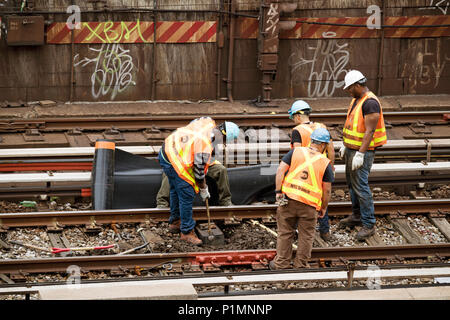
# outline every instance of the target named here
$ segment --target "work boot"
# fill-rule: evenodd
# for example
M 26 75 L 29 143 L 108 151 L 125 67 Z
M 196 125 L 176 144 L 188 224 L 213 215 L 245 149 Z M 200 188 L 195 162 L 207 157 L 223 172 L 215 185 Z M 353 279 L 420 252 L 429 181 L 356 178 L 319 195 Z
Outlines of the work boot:
M 329 232 L 324 233 L 320 232 L 320 236 L 324 241 L 329 242 L 331 240 L 331 236 Z
M 181 220 L 179 219 L 175 221 L 171 224 L 169 224 L 169 232 L 174 233 L 180 233 L 180 230 Z
M 180 238 L 180 239 L 188 242 L 195 245 L 199 245 L 203 244 L 202 240 L 197 237 L 194 230 L 192 230 L 187 234 L 181 233 Z
M 269 269 L 272 270 L 277 270 L 276 266 L 275 265 L 274 260 L 271 260 L 269 263 Z
M 365 226 L 363 226 L 357 234 L 356 237 L 357 240 L 362 241 L 363 241 L 369 237 L 375 234 L 375 226 L 372 226 L 372 228 L 369 228 Z
M 353 228 L 353 227 L 362 225 L 362 223 L 360 219 L 356 219 L 353 215 L 348 216 L 348 217 L 341 220 L 340 219 L 339 226 L 338 224 L 339 229 L 344 229 L 347 227 Z

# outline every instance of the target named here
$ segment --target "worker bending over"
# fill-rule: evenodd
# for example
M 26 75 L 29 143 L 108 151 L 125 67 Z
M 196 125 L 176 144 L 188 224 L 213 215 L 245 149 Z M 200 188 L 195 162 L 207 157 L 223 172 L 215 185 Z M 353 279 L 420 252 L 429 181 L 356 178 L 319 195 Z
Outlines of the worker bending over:
M 237 125 L 231 122 L 225 122 L 217 127 L 215 121 L 209 117 L 202 117 L 192 121 L 189 125 L 179 128 L 167 137 L 164 142 L 159 153 L 159 161 L 162 168 L 168 179 L 170 187 L 170 207 L 169 230 L 174 233 L 181 231 L 180 239 L 196 245 L 201 245 L 202 241 L 196 236 L 194 229 L 196 223 L 192 217 L 192 211 L 193 201 L 196 193 L 199 193 L 203 201 L 210 197 L 207 185 L 205 179 L 211 159 L 213 148 L 212 141 L 215 139 L 220 140 L 226 137 L 227 143 L 238 137 L 239 129 Z

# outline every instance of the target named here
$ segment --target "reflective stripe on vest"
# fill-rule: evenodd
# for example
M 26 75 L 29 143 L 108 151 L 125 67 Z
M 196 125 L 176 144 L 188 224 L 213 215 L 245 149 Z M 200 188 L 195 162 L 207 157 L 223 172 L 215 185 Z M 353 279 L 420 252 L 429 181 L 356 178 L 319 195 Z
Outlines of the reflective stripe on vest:
M 215 126 L 215 122 L 210 118 L 201 118 L 185 127 L 179 128 L 165 139 L 165 151 L 168 159 L 180 177 L 193 186 L 194 189 L 198 194 L 199 188 L 196 182 L 193 170 L 194 160 L 194 153 L 199 151 L 195 146 L 200 143 L 201 150 L 211 155 L 212 151 L 211 135 L 212 131 Z M 208 162 L 205 166 L 205 175 L 209 165 L 209 159 Z
M 298 147 L 294 149 L 290 168 L 283 182 L 281 190 L 285 194 L 290 198 L 314 207 L 318 210 L 320 210 L 322 203 L 322 196 L 323 192 L 322 187 L 322 183 L 323 175 L 330 161 L 326 157 L 319 153 L 308 148 L 302 147 Z
M 381 104 L 378 99 L 373 93 L 369 91 L 358 102 L 356 106 L 352 109 L 355 99 L 351 101 L 346 120 L 343 131 L 343 135 L 344 145 L 352 149 L 358 149 L 362 145 L 362 141 L 365 134 L 365 124 L 362 112 L 362 106 L 367 99 L 372 98 L 378 102 L 380 106 L 380 118 L 379 120 L 368 149 L 373 151 L 375 147 L 383 146 L 387 142 L 387 138 Z

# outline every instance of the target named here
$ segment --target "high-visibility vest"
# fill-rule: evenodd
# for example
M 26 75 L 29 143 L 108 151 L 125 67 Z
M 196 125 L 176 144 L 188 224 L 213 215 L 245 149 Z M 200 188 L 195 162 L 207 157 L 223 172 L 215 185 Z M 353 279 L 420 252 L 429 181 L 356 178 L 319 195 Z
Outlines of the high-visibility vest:
M 312 122 L 308 123 L 303 123 L 296 126 L 293 130 L 297 130 L 300 134 L 301 138 L 301 146 L 304 147 L 309 147 L 311 142 L 311 141 L 310 137 L 313 131 L 319 128 L 325 128 L 326 130 L 326 126 L 324 124 L 316 122 Z M 294 147 L 292 142 L 291 145 L 291 149 L 295 148 Z
M 380 105 L 380 116 L 376 128 L 369 146 L 368 150 L 374 150 L 374 148 L 386 144 L 387 140 L 386 132 L 381 104 L 377 97 L 372 92 L 368 91 L 362 98 L 360 98 L 356 106 L 352 109 L 355 99 L 353 99 L 350 105 L 343 131 L 343 141 L 345 146 L 351 149 L 359 150 L 362 143 L 366 128 L 362 111 L 363 102 L 370 98 L 377 100 Z
M 321 210 L 323 189 L 322 188 L 322 182 L 325 171 L 330 162 L 324 155 L 310 148 L 302 147 L 295 147 L 293 153 L 290 167 L 283 181 L 281 191 L 290 198 L 314 207 L 317 211 Z
M 204 117 L 192 122 L 187 126 L 179 128 L 165 139 L 165 152 L 170 162 L 180 177 L 187 182 L 192 185 L 196 193 L 199 193 L 199 188 L 196 182 L 193 170 L 194 164 L 194 157 L 196 153 L 209 153 L 209 158 L 205 166 L 205 174 L 206 174 L 209 166 L 213 147 L 211 141 L 212 132 L 215 126 L 215 121 L 208 117 Z

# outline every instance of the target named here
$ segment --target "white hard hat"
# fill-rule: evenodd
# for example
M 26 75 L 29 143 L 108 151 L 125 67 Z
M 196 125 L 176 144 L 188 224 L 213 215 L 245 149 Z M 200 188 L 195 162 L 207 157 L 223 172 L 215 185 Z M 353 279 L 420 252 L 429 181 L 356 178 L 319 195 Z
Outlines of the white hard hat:
M 346 89 L 353 84 L 361 80 L 365 79 L 365 77 L 360 71 L 356 70 L 350 70 L 346 75 L 344 80 L 345 82 L 344 90 Z

